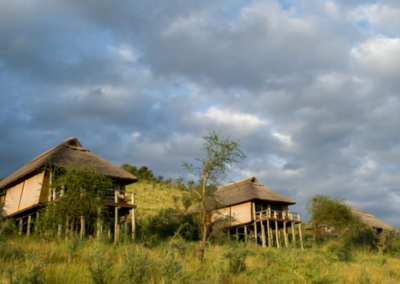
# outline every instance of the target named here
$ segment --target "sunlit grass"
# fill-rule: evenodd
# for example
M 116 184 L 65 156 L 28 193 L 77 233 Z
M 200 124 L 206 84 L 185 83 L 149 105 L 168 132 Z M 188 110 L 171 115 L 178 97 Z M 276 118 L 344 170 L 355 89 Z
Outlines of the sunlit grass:
M 87 240 L 80 243 L 71 259 L 71 240 L 59 243 L 55 241 L 41 241 L 34 238 L 22 237 L 11 240 L 2 241 L 0 252 L 0 283 L 29 283 L 29 280 L 35 279 L 40 281 L 31 283 L 99 283 L 94 281 L 94 273 L 104 273 L 103 283 L 129 283 L 134 280 L 138 283 L 400 283 L 400 274 L 397 270 L 400 266 L 400 259 L 385 256 L 385 261 L 375 252 L 356 252 L 351 262 L 341 262 L 334 257 L 326 259 L 325 247 L 305 250 L 295 249 L 289 249 L 263 248 L 250 243 L 247 247 L 248 253 L 245 262 L 246 268 L 242 273 L 234 274 L 229 269 L 229 261 L 224 255 L 236 248 L 232 243 L 220 245 L 215 244 L 207 246 L 206 259 L 202 264 L 197 258 L 198 243 L 194 242 L 179 242 L 178 246 L 172 241 L 166 241 L 155 247 L 148 247 L 144 244 L 123 244 L 115 245 L 106 241 Z M 132 270 L 130 275 L 127 270 Z

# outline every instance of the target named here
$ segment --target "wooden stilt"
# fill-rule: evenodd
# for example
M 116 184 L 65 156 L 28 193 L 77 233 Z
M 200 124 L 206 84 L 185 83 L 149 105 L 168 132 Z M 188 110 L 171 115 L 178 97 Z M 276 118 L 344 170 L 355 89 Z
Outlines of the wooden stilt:
M 58 232 L 57 230 L 58 236 L 59 237 L 61 237 L 62 230 L 62 226 L 60 223 L 58 226 Z
M 280 249 L 280 243 L 278 233 L 278 223 L 279 222 L 275 221 L 275 226 L 276 240 L 276 244 L 278 249 Z
M 259 243 L 258 242 L 258 237 L 257 228 L 257 224 L 258 223 L 254 222 L 254 233 L 255 237 L 254 235 L 255 239 L 255 244 Z
M 285 247 L 289 247 L 288 240 L 287 230 L 287 226 L 286 222 L 287 224 L 286 220 L 283 225 L 284 225 L 283 231 L 284 235 Z
M 119 234 L 118 226 L 119 224 L 118 208 L 119 207 L 115 206 L 114 213 L 115 213 L 114 224 L 114 243 L 117 243 Z M 114 199 L 115 203 L 118 203 L 118 199 L 119 191 L 115 191 L 115 197 Z
M 124 237 L 126 241 L 127 237 L 128 231 L 127 222 L 127 213 L 129 212 L 125 211 L 124 216 Z
M 133 208 L 132 211 L 132 239 L 135 239 L 136 224 L 135 217 L 135 208 Z M 132 205 L 135 205 L 134 193 L 132 193 L 131 196 L 131 201 Z
M 236 241 L 239 242 L 239 230 L 237 226 L 236 229 Z
M 256 220 L 256 212 L 255 203 L 253 200 L 252 204 L 253 212 L 254 227 L 255 243 L 256 245 L 258 241 L 257 230 L 257 223 L 255 222 Z
M 30 235 L 31 231 L 31 215 L 28 216 L 27 231 L 27 235 Z
M 100 239 L 101 237 L 101 220 L 99 215 L 98 214 L 97 221 L 97 239 Z
M 39 216 L 39 212 L 37 212 L 36 215 L 34 226 L 34 231 L 37 232 L 38 228 Z
M 264 221 L 261 221 L 261 225 L 262 239 L 262 246 L 265 247 L 266 247 L 266 241 L 265 230 Z
M 247 244 L 248 243 L 248 239 L 247 226 L 244 227 L 245 239 L 245 243 Z
M 82 240 L 85 236 L 85 220 L 84 216 L 81 216 L 81 224 L 80 233 L 80 237 Z
M 271 239 L 270 226 L 270 222 L 271 221 L 267 220 L 267 227 L 268 243 L 268 247 L 271 247 Z
M 271 247 L 275 246 L 274 245 L 274 237 L 272 228 L 270 228 L 270 232 L 269 232 L 271 240 Z
M 21 219 L 19 219 L 19 235 L 22 235 L 23 227 L 23 220 Z
M 302 234 L 301 227 L 301 223 L 299 223 L 298 226 L 299 228 L 300 242 L 301 249 L 304 250 L 303 243 Z
M 292 236 L 293 245 L 295 248 L 296 242 L 295 233 L 294 224 L 295 223 L 291 222 Z

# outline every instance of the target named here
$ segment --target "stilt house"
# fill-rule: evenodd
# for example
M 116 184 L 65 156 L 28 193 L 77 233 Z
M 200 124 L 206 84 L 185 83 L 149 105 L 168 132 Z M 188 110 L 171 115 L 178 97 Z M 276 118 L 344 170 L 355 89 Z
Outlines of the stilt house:
M 118 236 L 119 228 L 119 221 L 121 216 L 125 216 L 125 227 L 127 220 L 127 215 L 132 209 L 132 236 L 134 236 L 135 224 L 135 214 L 134 193 L 126 191 L 126 185 L 136 182 L 138 179 L 131 174 L 125 171 L 85 149 L 75 137 L 66 140 L 57 146 L 38 156 L 23 167 L 0 182 L 0 201 L 5 203 L 2 214 L 3 216 L 8 217 L 15 218 L 18 222 L 20 226 L 20 233 L 30 234 L 31 230 L 31 225 L 35 219 L 39 218 L 40 212 L 49 202 L 55 202 L 64 195 L 64 188 L 54 189 L 50 186 L 54 178 L 50 168 L 57 168 L 70 167 L 81 170 L 83 166 L 95 167 L 96 171 L 109 177 L 113 180 L 114 188 L 110 188 L 107 192 L 106 206 L 109 213 L 115 221 L 115 225 L 113 229 L 115 238 Z M 81 234 L 85 232 L 84 229 L 85 225 L 83 221 L 81 224 Z M 102 233 L 98 230 L 97 234 Z
M 280 247 L 281 239 L 287 248 L 290 242 L 289 235 L 291 235 L 291 242 L 295 244 L 297 225 L 299 232 L 299 240 L 302 248 L 301 222 L 299 213 L 294 213 L 289 210 L 289 206 L 295 204 L 294 201 L 271 190 L 258 183 L 257 179 L 253 176 L 239 181 L 220 186 L 214 195 L 216 205 L 211 215 L 211 222 L 224 226 L 230 235 L 235 234 L 237 240 L 242 240 L 247 242 L 252 238 L 257 244 L 260 240 L 263 246 L 275 246 Z M 196 205 L 189 213 L 199 212 L 200 206 Z M 222 218 L 225 221 L 219 222 Z

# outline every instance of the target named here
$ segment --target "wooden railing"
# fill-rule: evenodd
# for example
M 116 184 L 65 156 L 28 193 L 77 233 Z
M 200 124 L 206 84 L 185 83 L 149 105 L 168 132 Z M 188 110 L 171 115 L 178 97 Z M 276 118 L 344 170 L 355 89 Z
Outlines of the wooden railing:
M 259 211 L 255 213 L 255 218 L 256 220 L 261 219 L 273 218 L 276 219 L 283 219 L 296 221 L 300 221 L 300 214 L 298 213 L 290 212 L 286 211 L 270 210 L 266 209 L 268 210 Z

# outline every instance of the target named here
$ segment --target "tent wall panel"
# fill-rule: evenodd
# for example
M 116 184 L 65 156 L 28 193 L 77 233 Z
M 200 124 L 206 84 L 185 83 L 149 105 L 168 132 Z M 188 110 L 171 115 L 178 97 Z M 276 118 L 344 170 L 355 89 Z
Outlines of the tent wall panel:
M 25 185 L 22 194 L 21 201 L 19 206 L 19 210 L 21 210 L 37 204 L 39 203 L 39 198 L 41 193 L 44 177 L 44 172 L 41 173 L 30 178 L 25 181 Z
M 251 210 L 251 202 L 247 202 L 242 204 L 231 206 L 231 215 L 233 219 L 232 224 L 238 224 L 250 222 L 252 221 Z
M 5 205 L 3 211 L 3 216 L 7 216 L 14 213 L 18 211 L 19 205 L 21 199 L 21 195 L 24 187 L 24 182 L 18 184 L 11 188 L 7 191 Z

